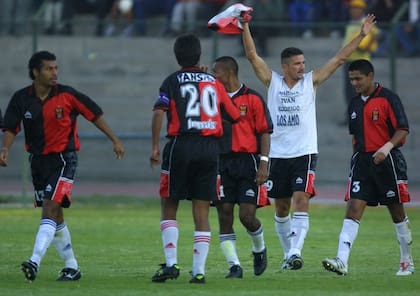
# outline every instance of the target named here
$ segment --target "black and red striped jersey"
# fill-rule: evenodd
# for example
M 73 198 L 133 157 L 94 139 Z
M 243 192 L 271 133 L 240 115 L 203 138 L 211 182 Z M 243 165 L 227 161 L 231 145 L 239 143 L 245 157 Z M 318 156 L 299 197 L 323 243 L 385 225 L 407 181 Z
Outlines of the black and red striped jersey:
M 44 100 L 39 99 L 35 93 L 33 85 L 24 88 L 15 92 L 10 101 L 4 115 L 4 129 L 12 132 L 17 135 L 20 131 L 22 122 L 24 130 L 26 150 L 31 153 L 39 155 L 41 154 L 58 153 L 66 151 L 78 151 L 80 148 L 80 141 L 78 136 L 77 121 L 77 116 L 81 115 L 90 121 L 94 121 L 103 114 L 100 107 L 91 99 L 85 95 L 68 86 L 57 84 L 52 89 L 48 97 Z
M 375 90 L 365 102 L 360 95 L 353 98 L 348 108 L 349 124 L 349 131 L 354 137 L 354 144 L 355 151 L 362 152 L 375 152 L 391 139 L 395 132 L 400 129 L 409 131 L 409 127 L 408 120 L 399 96 L 390 90 L 377 84 Z M 404 145 L 405 138 L 402 143 Z
M 204 136 L 214 136 L 218 137 L 222 136 L 223 132 L 221 113 L 221 105 L 226 111 L 228 116 L 234 121 L 240 118 L 239 111 L 231 101 L 222 84 L 212 75 L 203 71 L 197 67 L 185 68 L 175 72 L 168 76 L 163 82 L 159 90 L 159 96 L 154 105 L 154 109 L 161 109 L 167 111 L 167 136 L 169 137 L 192 133 Z
M 261 95 L 254 90 L 242 85 L 238 92 L 231 97 L 231 99 L 240 111 L 241 116 L 241 120 L 233 124 L 226 120 L 224 120 L 224 134 L 222 140 L 222 153 L 238 152 L 241 153 L 258 153 L 260 149 L 259 148 L 260 135 L 263 133 L 272 133 L 273 129 L 273 125 L 269 111 Z M 225 115 L 223 111 L 223 117 Z

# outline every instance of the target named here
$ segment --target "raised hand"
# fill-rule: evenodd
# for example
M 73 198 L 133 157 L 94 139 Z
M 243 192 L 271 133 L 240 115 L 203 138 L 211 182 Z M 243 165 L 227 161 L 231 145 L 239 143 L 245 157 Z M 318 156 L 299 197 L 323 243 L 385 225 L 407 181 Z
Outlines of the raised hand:
M 376 22 L 376 18 L 374 14 L 368 14 L 365 19 L 362 25 L 360 34 L 364 37 L 365 36 L 368 34 L 375 24 Z

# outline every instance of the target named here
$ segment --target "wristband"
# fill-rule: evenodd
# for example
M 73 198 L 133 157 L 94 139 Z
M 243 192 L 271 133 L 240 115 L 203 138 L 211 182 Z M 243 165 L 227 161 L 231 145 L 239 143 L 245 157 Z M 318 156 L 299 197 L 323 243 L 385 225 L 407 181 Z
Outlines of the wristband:
M 266 156 L 260 156 L 260 161 L 262 161 L 269 162 L 269 158 Z

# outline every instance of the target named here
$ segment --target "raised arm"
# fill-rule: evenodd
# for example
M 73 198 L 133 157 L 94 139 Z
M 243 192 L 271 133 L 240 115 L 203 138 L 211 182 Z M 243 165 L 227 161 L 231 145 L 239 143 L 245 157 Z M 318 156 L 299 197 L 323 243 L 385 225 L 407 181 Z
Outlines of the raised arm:
M 248 22 L 242 19 L 241 22 L 243 27 L 242 36 L 245 53 L 247 58 L 250 62 L 256 75 L 261 82 L 267 87 L 269 86 L 271 80 L 272 72 L 264 60 L 257 54 L 255 44 L 251 34 Z
M 313 83 L 316 88 L 318 86 L 330 77 L 336 70 L 340 66 L 345 63 L 348 57 L 357 49 L 359 44 L 362 40 L 370 31 L 376 23 L 375 16 L 372 14 L 368 14 L 365 19 L 362 25 L 360 33 L 348 43 L 339 50 L 336 55 L 320 68 L 315 70 L 313 73 Z

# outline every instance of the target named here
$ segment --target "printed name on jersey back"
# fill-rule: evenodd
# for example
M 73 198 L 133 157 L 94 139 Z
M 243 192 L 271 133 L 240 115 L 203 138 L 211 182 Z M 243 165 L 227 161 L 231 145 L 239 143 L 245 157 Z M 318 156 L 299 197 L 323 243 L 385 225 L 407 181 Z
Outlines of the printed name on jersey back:
M 181 83 L 192 82 L 213 82 L 213 84 L 216 80 L 215 77 L 209 74 L 201 72 L 182 72 L 177 75 L 178 82 L 181 84 Z

